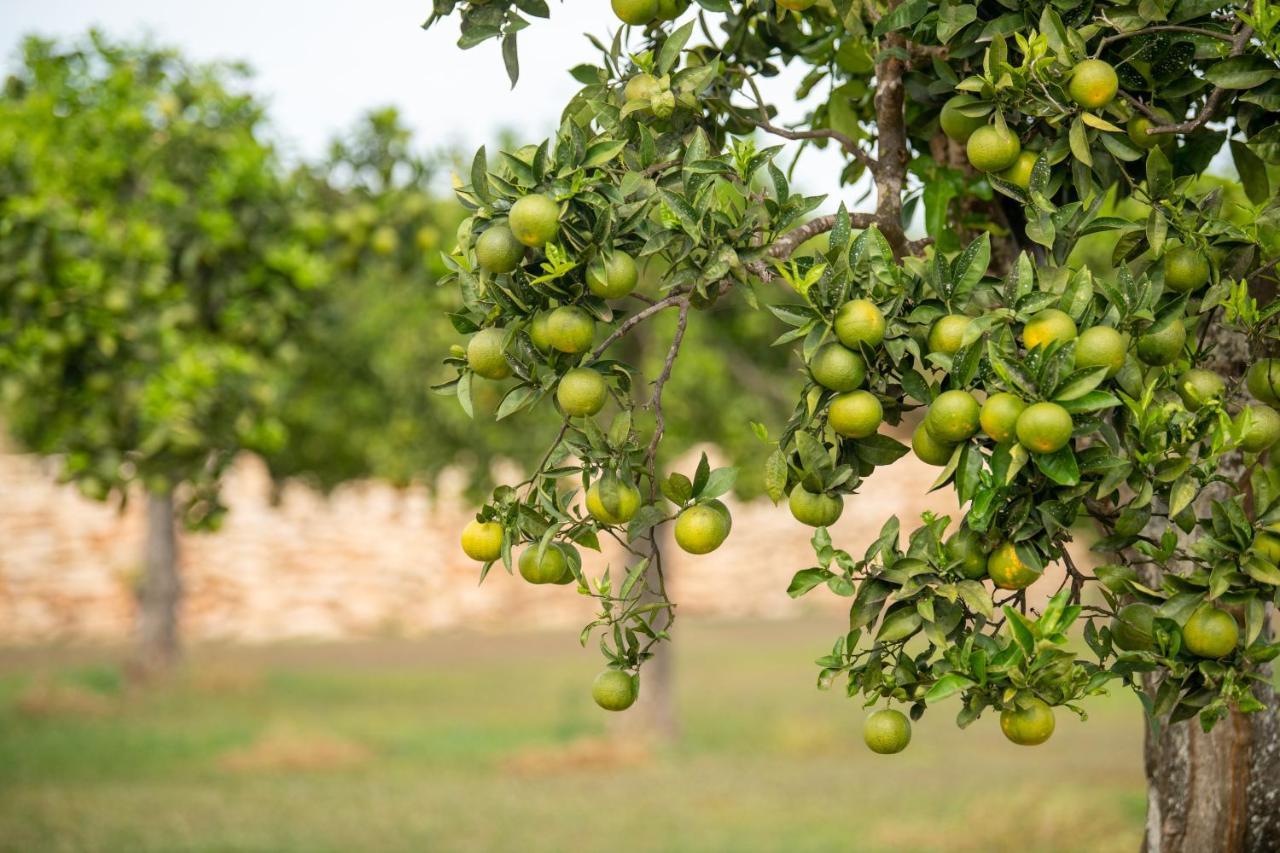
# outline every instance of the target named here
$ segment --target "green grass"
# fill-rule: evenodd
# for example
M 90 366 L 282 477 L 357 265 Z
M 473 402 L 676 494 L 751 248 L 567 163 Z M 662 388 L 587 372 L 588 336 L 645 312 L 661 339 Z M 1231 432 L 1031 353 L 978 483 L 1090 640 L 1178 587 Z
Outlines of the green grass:
M 412 643 L 197 650 L 184 675 L 166 688 L 133 694 L 118 676 L 107 654 L 11 652 L 0 656 L 0 850 L 222 851 L 504 850 L 825 851 L 1131 851 L 1139 846 L 1144 807 L 1139 705 L 1127 695 L 1095 700 L 1088 725 L 1060 712 L 1054 740 L 1035 750 L 1008 745 L 991 715 L 961 733 L 946 706 L 916 724 L 912 746 L 900 756 L 875 756 L 860 743 L 861 707 L 836 694 L 814 690 L 812 659 L 824 651 L 834 626 L 817 618 L 809 623 L 683 624 L 678 664 L 682 737 L 679 745 L 639 760 L 624 750 L 612 764 L 581 744 L 604 735 L 606 721 L 588 697 L 599 657 L 578 647 L 571 632 L 500 637 L 453 635 Z

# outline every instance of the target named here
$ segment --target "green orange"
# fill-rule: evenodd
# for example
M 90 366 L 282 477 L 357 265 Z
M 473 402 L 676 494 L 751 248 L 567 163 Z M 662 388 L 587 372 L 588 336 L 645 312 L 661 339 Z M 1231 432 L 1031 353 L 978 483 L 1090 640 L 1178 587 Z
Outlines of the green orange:
M 508 226 L 518 241 L 528 247 L 541 248 L 556 238 L 559 232 L 559 206 L 548 196 L 540 194 L 532 194 L 518 199 L 512 206 L 508 214 Z
M 1239 446 L 1242 450 L 1252 453 L 1260 453 L 1270 448 L 1280 440 L 1280 414 L 1270 407 L 1253 405 L 1246 407 L 1249 412 L 1249 425 L 1241 438 Z M 1243 410 L 1237 420 L 1242 420 L 1244 416 Z
M 952 314 L 941 317 L 931 327 L 928 337 L 928 351 L 952 355 L 963 346 L 966 336 L 973 319 L 965 315 Z
M 840 306 L 835 318 L 834 329 L 837 337 L 843 345 L 855 350 L 862 345 L 873 347 L 878 346 L 883 340 L 886 328 L 885 316 L 874 303 L 865 299 L 853 299 Z
M 608 398 L 607 384 L 602 376 L 595 370 L 580 367 L 569 370 L 562 376 L 557 388 L 557 400 L 565 414 L 572 417 L 584 417 L 594 415 L 602 409 Z
M 987 116 L 969 117 L 959 110 L 967 106 L 978 103 L 977 99 L 967 94 L 957 94 L 948 100 L 942 107 L 939 118 L 940 126 L 947 137 L 958 142 L 966 142 L 973 132 L 987 124 Z
M 924 423 L 931 438 L 941 444 L 957 444 L 970 438 L 977 432 L 980 424 L 980 407 L 976 399 L 969 392 L 961 390 L 950 390 L 939 395 L 929 407 Z
M 1027 403 L 1012 393 L 1006 392 L 999 392 L 992 395 L 983 403 L 979 416 L 979 421 L 983 432 L 998 443 L 1007 443 L 1016 437 L 1016 424 L 1019 417 L 1026 408 Z
M 835 431 L 842 436 L 854 438 L 864 438 L 876 433 L 883 418 L 883 408 L 876 395 L 864 390 L 857 390 L 840 394 L 832 399 L 828 411 L 828 422 Z
M 999 173 L 999 177 L 1025 191 L 1029 189 L 1033 170 L 1039 156 L 1039 152 L 1025 150 L 1020 152 L 1015 162 L 1009 167 Z
M 557 307 L 549 315 L 547 321 L 547 339 L 555 349 L 565 353 L 576 354 L 587 351 L 591 347 L 595 332 L 595 320 L 583 309 L 575 305 Z
M 483 562 L 490 562 L 500 558 L 503 538 L 503 526 L 496 521 L 482 522 L 472 519 L 464 528 L 461 535 L 461 545 L 465 554 L 472 559 Z
M 1239 626 L 1232 615 L 1211 605 L 1205 604 L 1193 613 L 1182 628 L 1183 644 L 1190 653 L 1200 658 L 1217 659 L 1225 657 L 1235 650 L 1239 640 Z
M 809 367 L 814 380 L 826 388 L 837 391 L 853 391 L 862 384 L 866 375 L 866 364 L 859 354 L 836 342 L 830 342 L 819 347 L 810 359 Z
M 1034 746 L 1044 743 L 1052 736 L 1056 724 L 1052 708 L 1045 702 L 1037 697 L 1025 700 L 1025 708 L 1014 705 L 1007 707 L 1001 712 L 1000 723 L 1001 729 L 1008 740 L 1019 745 Z
M 1026 323 L 1022 335 L 1023 344 L 1028 350 L 1047 346 L 1054 342 L 1065 343 L 1077 338 L 1077 326 L 1073 319 L 1063 311 L 1050 308 L 1039 312 Z
M 718 507 L 707 503 L 698 503 L 682 511 L 677 518 L 674 533 L 677 544 L 688 553 L 699 555 L 709 553 L 719 547 L 729 535 L 731 524 L 729 516 L 722 504 Z
M 1117 612 L 1110 626 L 1112 640 L 1115 646 L 1126 651 L 1141 651 L 1153 649 L 1155 645 L 1154 628 L 1155 609 L 1150 605 L 1138 602 L 1125 605 Z
M 1167 133 L 1155 134 L 1149 134 L 1147 130 L 1158 124 L 1142 113 L 1135 113 L 1126 124 L 1126 130 L 1129 140 L 1141 148 L 1149 149 L 1159 146 L 1163 147 L 1172 144 L 1175 139 L 1174 134 Z M 1174 124 L 1174 117 L 1166 110 L 1156 107 L 1152 111 L 1160 117 L 1159 125 L 1165 125 Z
M 1137 339 L 1136 350 L 1138 358 L 1146 364 L 1154 366 L 1164 366 L 1172 363 L 1180 357 L 1186 340 L 1186 329 L 1180 317 L 1173 317 L 1157 323 Z
M 814 527 L 825 527 L 835 523 L 843 512 L 843 497 L 837 494 L 809 492 L 801 483 L 792 488 L 789 498 L 789 507 L 793 516 L 802 523 Z
M 1004 542 L 991 551 L 987 561 L 987 575 L 998 588 L 1010 590 L 1022 589 L 1032 584 L 1041 577 L 1041 573 L 1022 561 L 1013 542 Z
M 1071 79 L 1068 85 L 1068 93 L 1074 102 L 1087 109 L 1094 110 L 1107 106 L 1115 97 L 1119 87 L 1118 77 L 1114 67 L 1104 61 L 1096 59 L 1088 59 L 1078 63 L 1073 69 Z
M 969 137 L 966 144 L 966 151 L 969 162 L 976 170 L 984 172 L 1000 172 L 1014 165 L 1021 151 L 1021 145 L 1017 134 L 1006 127 L 1002 129 L 994 125 L 986 125 L 974 131 Z
M 914 452 L 919 459 L 927 464 L 935 466 L 944 466 L 948 464 L 953 454 L 956 445 L 938 441 L 931 436 L 924 422 L 921 422 L 914 431 L 912 437 L 912 447 Z
M 880 754 L 895 754 L 905 750 L 911 739 L 911 726 L 908 717 L 899 711 L 892 709 L 881 709 L 869 715 L 864 722 L 863 736 L 865 744 L 874 752 Z
M 1280 359 L 1272 358 L 1264 358 L 1250 366 L 1246 373 L 1246 386 L 1252 396 L 1262 402 L 1274 407 L 1280 404 Z
M 1205 285 L 1210 280 L 1210 263 L 1203 254 L 1192 247 L 1183 245 L 1166 251 L 1162 260 L 1165 287 L 1176 292 L 1188 292 L 1196 290 Z
M 482 233 L 476 243 L 476 257 L 481 268 L 493 274 L 502 274 L 509 273 L 516 269 L 523 258 L 526 248 L 515 237 L 510 228 L 504 225 L 494 225 Z
M 1070 439 L 1074 426 L 1070 413 L 1060 405 L 1050 402 L 1038 402 L 1027 407 L 1018 418 L 1015 428 L 1019 443 L 1029 451 L 1041 454 L 1052 453 L 1067 445 Z
M 557 583 L 561 582 L 567 574 L 571 579 L 572 573 L 566 556 L 567 546 L 553 542 L 548 545 L 539 561 L 538 556 L 539 544 L 532 544 L 523 551 L 518 560 L 518 569 L 522 577 L 529 583 L 539 585 Z
M 655 77 L 646 73 L 638 73 L 629 79 L 624 89 L 624 99 L 629 102 L 638 101 L 649 102 L 651 98 L 661 92 L 661 84 Z
M 983 545 L 983 536 L 967 526 L 963 526 L 945 542 L 945 554 L 949 561 L 959 561 L 956 569 L 962 577 L 972 580 L 978 580 L 988 576 L 988 556 Z
M 592 683 L 592 696 L 597 705 L 605 710 L 617 712 L 625 710 L 633 705 L 637 697 L 636 680 L 630 674 L 614 669 L 606 669 L 598 674 Z
M 623 481 L 614 474 L 606 474 L 591 485 L 586 493 L 585 502 L 589 514 L 598 521 L 607 525 L 619 525 L 628 523 L 635 515 L 641 503 L 641 496 L 638 488 L 634 485 Z
M 635 289 L 638 279 L 638 270 L 634 260 L 626 251 L 614 250 L 605 257 L 596 259 L 588 268 L 586 274 L 586 281 L 588 288 L 593 294 L 602 298 L 613 299 L 625 297 Z
M 1175 389 L 1189 411 L 1197 411 L 1203 406 L 1212 402 L 1221 402 L 1226 389 L 1226 384 L 1222 377 L 1213 371 L 1197 368 L 1193 368 L 1183 373 L 1176 382 Z
M 487 379 L 500 380 L 509 377 L 512 373 L 512 369 L 505 356 L 504 342 L 506 334 L 505 330 L 497 327 L 490 327 L 478 331 L 468 342 L 466 353 L 468 365 L 476 374 Z
M 611 6 L 616 16 L 624 23 L 635 26 L 646 25 L 655 19 L 659 12 L 659 0 L 611 0 Z
M 1080 369 L 1107 367 L 1107 378 L 1113 377 L 1122 369 L 1126 356 L 1127 344 L 1124 336 L 1116 329 L 1106 326 L 1094 326 L 1083 331 L 1077 340 L 1075 354 L 1075 368 Z

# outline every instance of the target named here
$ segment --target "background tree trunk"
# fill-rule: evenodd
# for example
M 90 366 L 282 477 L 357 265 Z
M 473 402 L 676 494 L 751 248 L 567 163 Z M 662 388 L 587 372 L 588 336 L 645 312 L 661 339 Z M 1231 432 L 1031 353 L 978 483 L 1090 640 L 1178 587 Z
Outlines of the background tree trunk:
M 679 727 L 675 705 L 675 677 L 674 642 L 668 641 L 654 645 L 655 656 L 646 662 L 641 669 L 640 692 L 635 705 L 625 713 L 610 716 L 610 734 L 615 737 L 657 743 L 671 743 L 679 737 Z M 670 558 L 676 547 L 670 523 L 661 528 L 658 540 L 659 550 L 668 558 L 662 563 L 669 592 L 672 578 L 672 562 Z M 659 600 L 647 588 L 641 599 L 646 604 Z M 663 616 L 659 615 L 655 620 L 654 629 L 666 628 Z
M 138 594 L 138 646 L 136 651 L 135 668 L 138 675 L 145 678 L 163 673 L 173 666 L 179 655 L 178 611 L 183 591 L 177 564 L 177 541 L 172 492 L 147 494 L 147 528 L 144 549 L 144 575 Z
M 1148 720 L 1145 738 L 1145 768 L 1148 785 L 1148 810 L 1143 850 L 1147 853 L 1273 853 L 1280 850 L 1280 711 L 1267 667 L 1268 684 L 1259 686 L 1254 692 L 1269 710 L 1247 715 L 1234 711 L 1206 734 L 1196 718 L 1154 730 Z M 1243 337 L 1229 332 L 1211 317 L 1204 344 L 1213 348 L 1205 366 L 1227 377 L 1240 377 L 1253 358 Z M 1226 462 L 1224 473 L 1237 483 L 1243 481 L 1243 461 L 1237 457 Z M 1225 489 L 1209 489 L 1197 500 L 1201 514 L 1207 514 L 1209 501 L 1226 497 Z M 1152 695 L 1158 684 L 1148 675 L 1143 684 Z

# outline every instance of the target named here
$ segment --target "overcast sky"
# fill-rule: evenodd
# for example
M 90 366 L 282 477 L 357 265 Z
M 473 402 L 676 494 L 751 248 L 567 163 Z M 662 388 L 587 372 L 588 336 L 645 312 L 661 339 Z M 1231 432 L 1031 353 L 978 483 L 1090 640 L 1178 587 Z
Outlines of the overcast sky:
M 265 0 L 222 0 L 216 3 L 175 0 L 0 0 L 0 39 L 7 66 L 12 64 L 18 39 L 27 32 L 68 38 L 96 25 L 118 38 L 151 35 L 164 44 L 174 44 L 196 59 L 245 59 L 256 72 L 255 89 L 269 102 L 274 125 L 297 153 L 311 157 L 323 152 L 326 141 L 369 109 L 388 104 L 399 108 L 424 145 L 458 144 L 470 149 L 493 140 L 501 128 L 512 128 L 533 141 L 546 137 L 557 126 L 560 109 L 578 87 L 566 70 L 597 55 L 582 33 L 591 32 L 606 42 L 617 23 L 606 0 L 553 0 L 551 20 L 537 20 L 520 35 L 521 79 L 515 91 L 510 90 L 496 41 L 465 51 L 457 49 L 458 25 L 455 18 L 424 32 L 420 26 L 429 14 L 431 0 L 310 0 L 306 3 Z M 832 153 L 807 152 L 796 182 L 806 193 L 829 192 L 842 164 Z M 791 80 L 768 81 L 767 96 L 777 98 L 784 119 L 799 117 L 800 110 L 788 96 Z M 848 190 L 842 195 L 852 204 L 859 194 Z

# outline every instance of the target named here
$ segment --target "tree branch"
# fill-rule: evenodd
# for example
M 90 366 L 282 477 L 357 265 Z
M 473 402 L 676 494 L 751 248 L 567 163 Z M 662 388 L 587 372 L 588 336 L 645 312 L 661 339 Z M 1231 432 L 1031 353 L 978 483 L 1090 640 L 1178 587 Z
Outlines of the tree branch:
M 597 347 L 590 353 L 590 359 L 595 360 L 606 351 L 608 347 L 631 331 L 634 327 L 653 315 L 678 304 L 688 296 L 684 291 L 673 293 L 662 299 L 655 302 L 627 319 Z
M 1199 113 L 1193 119 L 1173 124 L 1160 124 L 1147 128 L 1146 135 L 1165 134 L 1184 134 L 1191 133 L 1205 125 L 1213 116 L 1222 102 L 1227 96 L 1229 90 L 1216 85 L 1207 98 Z M 1228 56 L 1233 57 L 1241 55 L 1253 34 L 1253 30 L 1250 26 L 1242 24 L 1231 39 L 1232 47 Z M 1126 93 L 1125 97 L 1140 108 L 1150 119 L 1161 120 L 1154 112 Z
M 877 166 L 874 158 L 860 147 L 852 137 L 833 129 L 825 128 L 809 130 L 792 130 L 775 125 L 766 120 L 756 120 L 748 119 L 755 127 L 777 136 L 794 141 L 799 140 L 830 139 L 839 143 L 844 151 L 852 156 L 869 169 L 873 169 Z
M 650 501 L 657 499 L 656 457 L 657 449 L 665 431 L 665 418 L 662 402 L 662 394 L 666 383 L 670 377 L 686 331 L 690 304 L 690 298 L 685 294 L 679 303 L 680 309 L 677 326 L 665 359 L 663 368 L 655 381 L 653 394 L 648 405 L 654 410 L 655 422 L 654 431 L 646 451 L 646 465 L 650 481 Z
M 1177 25 L 1154 25 L 1137 30 L 1126 32 L 1119 32 L 1113 35 L 1105 37 L 1100 41 L 1093 55 L 1096 59 L 1109 44 L 1134 37 L 1157 32 L 1177 32 L 1213 38 L 1232 43 L 1233 38 L 1230 33 L 1187 26 Z
M 905 127 L 903 78 L 906 65 L 894 49 L 906 50 L 905 38 L 898 33 L 889 33 L 881 44 L 881 59 L 875 66 L 876 88 L 874 99 L 878 137 L 876 168 L 872 170 L 877 192 L 876 222 L 896 255 L 900 257 L 907 252 L 907 243 L 901 222 L 902 198 L 909 150 Z

